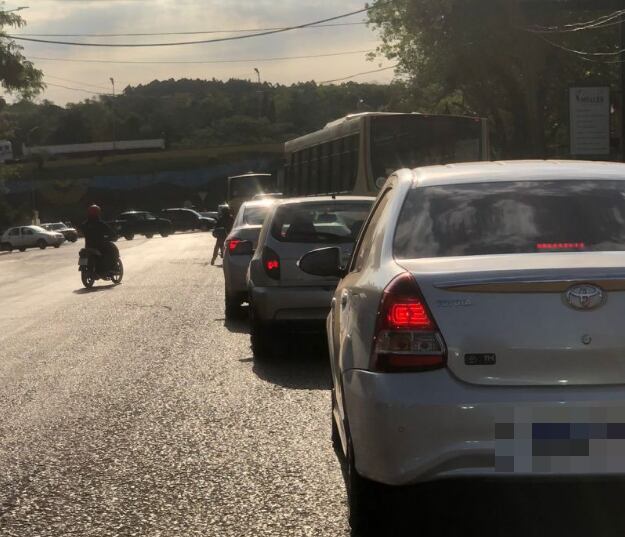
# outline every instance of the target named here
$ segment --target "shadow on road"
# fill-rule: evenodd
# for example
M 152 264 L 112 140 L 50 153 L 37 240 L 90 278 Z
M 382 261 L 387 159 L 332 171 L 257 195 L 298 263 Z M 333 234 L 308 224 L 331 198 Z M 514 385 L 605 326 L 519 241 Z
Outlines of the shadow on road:
M 111 284 L 112 285 L 100 286 L 95 286 L 91 289 L 81 288 L 73 291 L 74 294 L 86 294 L 104 291 L 108 291 L 113 289 L 118 286 L 117 285 Z
M 290 389 L 323 390 L 330 389 L 331 381 L 331 375 L 325 339 L 324 334 L 288 334 L 278 343 L 276 351 L 272 357 L 261 361 L 254 360 L 253 372 L 262 380 Z
M 579 482 L 559 483 L 491 483 L 463 481 L 426 485 L 426 489 L 402 489 L 394 504 L 396 514 L 389 514 L 388 520 L 397 522 L 369 535 L 411 537 L 415 535 L 433 537 L 447 536 L 478 537 L 586 537 L 595 536 L 608 537 L 625 535 L 625 518 L 623 514 L 622 499 L 625 492 L 625 483 L 583 483 Z M 354 532 L 352 537 L 360 537 Z

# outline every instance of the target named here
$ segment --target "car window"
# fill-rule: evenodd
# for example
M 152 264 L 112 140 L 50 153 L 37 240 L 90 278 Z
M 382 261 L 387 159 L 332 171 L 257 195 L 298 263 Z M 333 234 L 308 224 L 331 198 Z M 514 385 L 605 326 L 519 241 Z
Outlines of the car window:
M 18 236 L 20 235 L 20 231 L 19 228 L 15 228 L 11 230 L 10 229 L 9 236 Z
M 272 222 L 271 234 L 277 240 L 283 242 L 316 243 L 345 243 L 354 242 L 370 210 L 370 203 L 361 201 L 355 202 L 337 200 L 320 203 L 303 203 L 282 205 L 278 208 Z
M 28 228 L 24 228 L 22 232 L 23 235 L 32 235 L 34 234 L 33 230 Z
M 389 188 L 380 196 L 372 213 L 370 216 L 363 234 L 360 239 L 353 256 L 352 271 L 361 271 L 364 263 L 370 252 L 373 244 L 372 238 L 378 223 L 391 196 L 389 195 L 392 189 Z
M 246 207 L 243 212 L 241 225 L 246 225 L 255 226 L 262 225 L 269 209 L 269 206 L 253 206 L 251 207 Z
M 400 215 L 394 242 L 394 255 L 401 259 L 440 257 L 569 251 L 625 251 L 625 181 L 593 180 L 533 181 L 445 185 L 413 189 L 408 194 Z

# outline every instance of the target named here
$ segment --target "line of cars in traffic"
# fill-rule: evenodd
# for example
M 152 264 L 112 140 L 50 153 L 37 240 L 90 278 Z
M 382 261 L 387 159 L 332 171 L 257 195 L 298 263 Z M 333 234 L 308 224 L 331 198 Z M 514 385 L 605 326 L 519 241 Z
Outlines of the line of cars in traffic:
M 178 231 L 191 231 L 195 230 L 208 231 L 215 226 L 217 216 L 214 212 L 201 214 L 194 210 L 186 208 L 163 209 L 158 217 L 147 211 L 127 211 L 120 214 L 116 220 L 106 222 L 118 235 L 132 241 L 136 235 L 142 235 L 148 238 L 158 235 L 166 237 Z M 29 248 L 35 248 L 60 247 L 65 241 L 76 242 L 79 237 L 78 231 L 70 224 L 60 222 L 37 225 L 11 227 L 0 236 L 0 250 L 9 251 L 15 250 L 24 251 Z
M 525 480 L 539 478 L 576 483 L 585 478 L 625 478 L 625 391 L 625 334 L 619 324 L 625 313 L 625 164 L 539 161 L 459 164 L 398 171 L 389 178 L 375 200 L 343 197 L 287 199 L 273 202 L 244 204 L 225 246 L 226 307 L 233 315 L 243 299 L 250 303 L 252 345 L 256 359 L 269 359 L 278 324 L 325 320 L 332 379 L 332 441 L 344 468 L 351 527 L 360 535 L 378 535 L 396 515 L 398 487 L 409 485 L 416 497 L 433 494 L 430 482 L 461 479 Z

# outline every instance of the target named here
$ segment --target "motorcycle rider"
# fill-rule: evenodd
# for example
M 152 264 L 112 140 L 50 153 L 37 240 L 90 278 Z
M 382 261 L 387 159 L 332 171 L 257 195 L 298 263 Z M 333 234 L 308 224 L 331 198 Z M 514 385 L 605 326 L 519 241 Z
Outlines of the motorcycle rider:
M 87 220 L 79 226 L 84 235 L 85 241 L 85 248 L 98 250 L 102 255 L 98 268 L 102 271 L 108 271 L 113 269 L 119 257 L 119 251 L 116 245 L 112 241 L 116 234 L 101 218 L 101 208 L 94 204 L 87 209 Z
M 219 254 L 223 258 L 224 241 L 232 229 L 234 221 L 231 209 L 228 205 L 219 206 L 219 213 L 213 234 L 216 239 L 216 243 L 214 249 L 211 261 L 211 265 L 214 265 L 216 259 Z

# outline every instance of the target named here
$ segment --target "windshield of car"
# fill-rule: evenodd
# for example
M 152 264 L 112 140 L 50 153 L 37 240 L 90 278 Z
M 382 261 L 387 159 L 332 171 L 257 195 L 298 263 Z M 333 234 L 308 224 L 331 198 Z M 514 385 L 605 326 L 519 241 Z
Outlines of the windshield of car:
M 435 186 L 412 189 L 408 194 L 399 218 L 394 241 L 394 254 L 399 259 L 546 252 L 579 251 L 625 251 L 625 181 L 586 180 L 568 181 L 555 181 L 502 182 Z
M 320 203 L 301 203 L 284 205 L 278 208 L 272 222 L 271 232 L 273 237 L 282 242 L 317 243 L 345 243 L 354 242 L 369 212 L 371 204 L 366 202 L 331 201 Z

